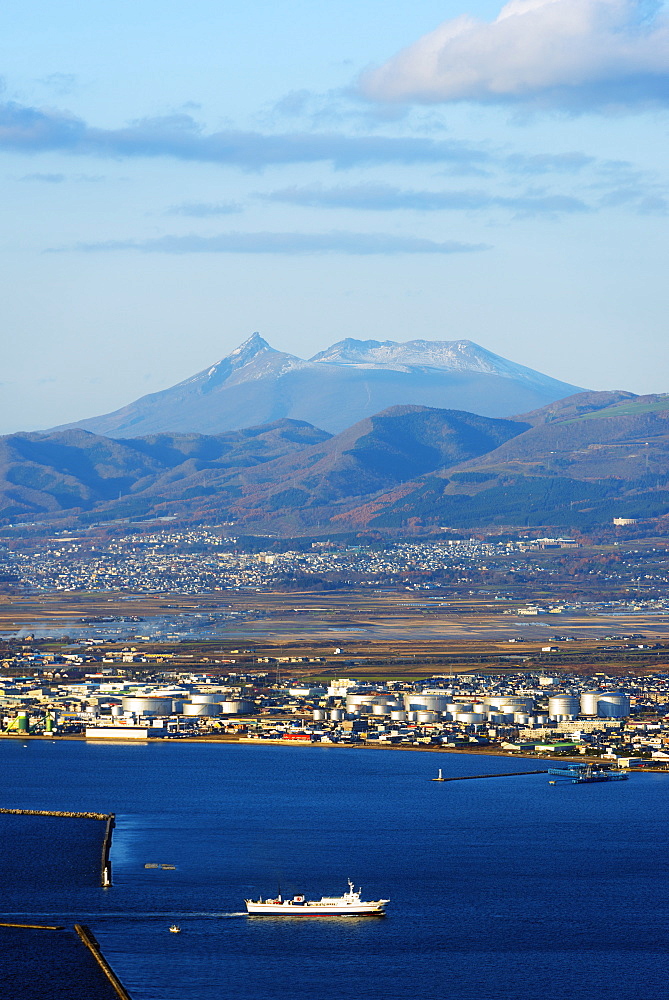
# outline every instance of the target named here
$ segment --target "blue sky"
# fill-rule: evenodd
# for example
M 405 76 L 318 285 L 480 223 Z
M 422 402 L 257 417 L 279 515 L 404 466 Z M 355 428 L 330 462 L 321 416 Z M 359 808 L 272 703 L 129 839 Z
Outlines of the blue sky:
M 144 393 L 166 387 L 221 358 L 256 329 L 276 347 L 307 357 L 341 339 L 470 339 L 499 354 L 579 385 L 647 392 L 669 391 L 667 339 L 667 106 L 669 102 L 669 27 L 663 6 L 629 0 L 514 0 L 506 5 L 476 0 L 369 1 L 213 3 L 209 0 L 60 3 L 26 1 L 0 11 L 1 50 L 0 139 L 3 367 L 0 373 L 0 432 L 45 427 L 116 408 Z

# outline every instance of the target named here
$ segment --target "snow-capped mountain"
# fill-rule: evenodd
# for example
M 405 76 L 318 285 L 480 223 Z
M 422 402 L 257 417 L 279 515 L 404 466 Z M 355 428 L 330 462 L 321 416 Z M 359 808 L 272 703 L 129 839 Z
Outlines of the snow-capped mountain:
M 491 417 L 503 417 L 532 410 L 582 390 L 498 356 L 468 340 L 448 341 L 415 340 L 407 342 L 342 340 L 307 361 L 273 348 L 256 332 L 250 338 L 216 364 L 166 390 L 147 395 L 114 412 L 67 425 L 118 438 L 166 432 L 217 433 L 262 424 L 285 417 L 306 421 L 335 434 L 357 421 L 395 405 L 413 404 L 468 411 Z
M 348 338 L 313 356 L 310 362 L 315 362 L 403 371 L 418 367 L 436 369 L 451 372 L 475 372 L 538 383 L 555 381 L 521 365 L 508 361 L 468 340 L 448 341 L 436 341 L 416 340 L 404 343 L 389 341 L 359 341 Z

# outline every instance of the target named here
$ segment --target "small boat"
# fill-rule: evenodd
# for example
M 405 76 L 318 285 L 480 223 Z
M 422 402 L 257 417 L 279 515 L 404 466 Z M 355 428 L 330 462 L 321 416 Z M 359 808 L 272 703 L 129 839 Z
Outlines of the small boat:
M 248 915 L 279 916 L 314 916 L 318 917 L 331 916 L 382 916 L 385 912 L 385 906 L 390 900 L 384 899 L 369 902 L 361 901 L 361 889 L 355 890 L 353 882 L 348 880 L 349 891 L 340 897 L 323 897 L 317 901 L 307 901 L 304 895 L 296 895 L 292 899 L 284 900 L 281 895 L 274 899 L 245 900 Z
M 162 870 L 175 870 L 176 866 L 175 865 L 167 864 L 161 864 L 160 866 Z
M 438 776 L 435 778 L 430 779 L 433 781 L 437 781 L 442 782 L 446 780 L 443 776 L 442 770 L 440 767 L 438 770 Z
M 179 925 L 175 924 L 172 924 L 169 928 L 170 933 L 181 933 L 181 929 Z

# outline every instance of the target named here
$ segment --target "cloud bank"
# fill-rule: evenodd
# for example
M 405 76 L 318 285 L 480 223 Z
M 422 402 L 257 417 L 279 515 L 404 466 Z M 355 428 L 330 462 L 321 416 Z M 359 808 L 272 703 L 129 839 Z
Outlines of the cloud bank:
M 238 213 L 242 211 L 241 204 L 232 203 L 184 203 L 173 206 L 168 210 L 167 214 L 174 215 L 181 215 L 194 218 L 205 218 Z
M 521 216 L 532 216 L 582 213 L 590 210 L 589 206 L 580 199 L 569 196 L 554 194 L 527 194 L 509 197 L 491 195 L 479 190 L 442 191 L 404 190 L 384 184 L 362 184 L 354 186 L 327 188 L 317 185 L 282 189 L 260 196 L 265 200 L 296 205 L 301 207 L 337 209 L 342 208 L 377 211 L 410 210 L 424 211 L 457 210 L 463 211 L 496 208 L 508 209 Z
M 363 75 L 359 87 L 366 97 L 380 102 L 437 102 L 462 101 L 526 103 L 575 111 L 598 110 L 629 110 L 642 106 L 669 105 L 669 20 L 653 0 L 511 0 L 492 23 L 464 15 L 447 21 L 378 68 Z
M 461 172 L 479 172 L 491 158 L 488 153 L 464 142 L 415 137 L 349 136 L 339 133 L 288 133 L 278 134 L 232 130 L 206 134 L 195 119 L 185 114 L 140 120 L 120 129 L 101 129 L 90 126 L 81 119 L 65 113 L 8 102 L 0 105 L 0 151 L 34 154 L 56 151 L 71 154 L 127 159 L 164 157 L 193 162 L 215 163 L 255 171 L 273 165 L 327 162 L 340 169 L 364 165 L 387 164 L 431 164 L 446 165 Z
M 448 254 L 474 252 L 490 248 L 484 244 L 471 244 L 452 241 L 438 242 L 421 238 L 395 236 L 383 234 L 335 231 L 327 233 L 233 232 L 210 237 L 196 236 L 168 236 L 142 241 L 112 241 L 90 244 L 80 244 L 69 249 L 91 252 L 133 250 L 150 253 L 187 254 L 195 253 L 290 254 L 288 255 L 335 253 L 352 255 L 401 254 Z

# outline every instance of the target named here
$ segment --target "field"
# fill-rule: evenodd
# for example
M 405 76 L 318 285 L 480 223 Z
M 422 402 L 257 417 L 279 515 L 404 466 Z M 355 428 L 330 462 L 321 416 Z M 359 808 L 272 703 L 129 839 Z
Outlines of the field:
M 664 615 L 639 612 L 625 615 L 590 613 L 519 616 L 513 603 L 480 598 L 457 599 L 396 592 L 302 594 L 235 592 L 176 598 L 172 595 L 51 594 L 35 597 L 5 596 L 0 603 L 0 634 L 6 638 L 32 635 L 43 648 L 56 649 L 73 640 L 86 640 L 90 649 L 105 651 L 131 647 L 151 660 L 172 664 L 175 669 L 192 669 L 194 665 L 221 672 L 262 668 L 262 659 L 294 658 L 300 662 L 269 664 L 264 669 L 296 675 L 329 677 L 348 672 L 360 677 L 404 677 L 477 670 L 495 672 L 527 670 L 617 673 L 667 669 L 669 662 L 669 619 Z M 546 645 L 557 651 L 541 651 Z

